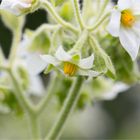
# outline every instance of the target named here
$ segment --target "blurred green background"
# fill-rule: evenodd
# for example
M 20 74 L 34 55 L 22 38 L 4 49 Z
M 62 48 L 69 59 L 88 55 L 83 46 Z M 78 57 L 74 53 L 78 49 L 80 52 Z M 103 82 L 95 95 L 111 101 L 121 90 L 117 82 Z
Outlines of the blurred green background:
M 100 101 L 94 102 L 92 107 L 87 107 L 83 110 L 75 112 L 69 120 L 65 128 L 64 133 L 62 137 L 63 140 L 79 140 L 83 139 L 87 140 L 94 139 L 130 139 L 134 140 L 135 139 L 140 140 L 140 85 L 135 85 L 127 91 L 118 95 L 118 97 L 111 101 Z M 27 127 L 27 123 L 22 115 L 17 117 L 14 113 L 8 115 L 0 114 L 0 140 L 28 140 L 27 137 L 29 134 Z M 47 14 L 44 10 L 39 10 L 32 14 L 28 15 L 26 21 L 25 28 L 36 29 L 40 25 L 45 22 L 47 22 Z M 9 53 L 12 36 L 11 32 L 5 27 L 0 19 L 0 43 L 7 57 Z M 57 115 L 58 111 L 47 114 L 45 112 L 42 116 L 41 124 L 44 128 L 42 131 L 44 135 L 46 133 L 45 124 L 50 124 L 50 122 L 53 122 L 53 116 Z M 50 111 L 53 108 L 50 106 Z M 46 116 L 49 118 L 46 121 Z

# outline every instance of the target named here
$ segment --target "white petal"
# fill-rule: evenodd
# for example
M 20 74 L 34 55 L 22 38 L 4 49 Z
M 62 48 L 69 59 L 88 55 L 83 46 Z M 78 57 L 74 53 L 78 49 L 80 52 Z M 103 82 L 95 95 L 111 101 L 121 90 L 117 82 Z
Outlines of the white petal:
M 40 55 L 40 58 L 48 64 L 53 64 L 51 65 L 57 66 L 59 64 L 59 60 L 58 60 L 54 57 L 50 55 Z
M 133 3 L 131 9 L 134 15 L 140 15 L 140 0 L 133 0 Z
M 107 28 L 107 29 L 112 36 L 117 37 L 118 37 L 119 33 L 120 25 L 121 14 L 119 10 L 118 12 L 115 8 L 112 12 L 110 22 Z
M 133 60 L 135 60 L 138 54 L 139 46 L 140 42 L 137 36 L 133 31 L 129 29 L 121 28 L 120 32 L 120 36 L 118 37 L 120 37 L 120 41 L 125 50 L 128 52 L 132 59 Z
M 81 59 L 78 66 L 83 69 L 91 69 L 93 67 L 94 55 L 92 54 L 91 56 L 84 59 Z
M 118 3 L 118 7 L 121 11 L 127 9 L 129 9 L 130 8 L 132 4 L 132 0 L 119 0 Z
M 63 61 L 70 61 L 72 58 L 72 56 L 65 51 L 61 45 L 56 52 L 55 56 L 58 60 Z
M 40 79 L 42 78 L 37 75 L 29 75 L 30 77 L 29 76 L 30 80 L 29 93 L 36 96 L 42 96 L 43 94 L 44 89 L 42 80 Z
M 120 92 L 122 92 L 126 91 L 129 87 L 129 86 L 123 83 L 119 82 L 117 83 L 116 83 L 111 87 L 113 88 L 103 94 L 102 97 L 103 99 L 110 100 L 114 99 Z
M 137 36 L 140 38 L 140 29 L 139 31 L 140 27 L 140 20 L 138 21 L 136 21 L 133 26 L 134 27 L 132 27 Z
M 0 9 L 3 9 L 8 11 L 16 15 L 20 15 L 22 12 L 22 8 L 23 10 L 30 7 L 31 5 L 32 4 L 25 2 L 27 1 L 23 2 L 25 1 L 15 0 L 2 0 L 0 7 Z
M 83 76 L 96 77 L 100 75 L 100 73 L 95 71 L 89 70 L 85 70 L 79 69 L 77 72 L 77 74 Z
M 47 63 L 41 59 L 39 55 L 37 54 L 33 54 L 31 55 L 28 57 L 27 56 L 26 62 L 27 66 L 27 70 L 28 70 L 30 74 L 35 75 L 39 74 L 42 70 L 43 72 L 43 68 L 44 70 L 47 65 Z

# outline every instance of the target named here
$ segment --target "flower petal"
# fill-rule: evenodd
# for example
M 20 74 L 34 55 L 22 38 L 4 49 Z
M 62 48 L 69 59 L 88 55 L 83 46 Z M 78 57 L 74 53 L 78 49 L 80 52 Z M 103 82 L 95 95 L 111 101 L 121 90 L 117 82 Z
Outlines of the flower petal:
M 129 9 L 130 8 L 132 4 L 132 0 L 119 0 L 118 3 L 118 7 L 121 11 L 127 9 Z
M 27 1 L 23 2 L 25 1 L 13 0 L 2 0 L 0 7 L 0 9 L 3 9 L 8 11 L 18 16 L 19 15 L 22 13 L 22 8 L 23 10 L 30 7 L 31 5 L 32 4 L 25 2 Z
M 55 56 L 58 60 L 63 61 L 70 61 L 72 58 L 72 56 L 65 51 L 61 45 L 56 52 Z
M 54 57 L 50 55 L 40 55 L 40 58 L 48 64 L 53 64 L 51 65 L 57 66 L 59 64 L 59 60 L 58 60 Z
M 86 76 L 92 77 L 96 77 L 100 75 L 100 73 L 95 71 L 90 70 L 86 70 L 80 69 L 77 71 L 77 75 Z
M 119 82 L 115 83 L 112 87 L 113 88 L 103 94 L 102 97 L 103 99 L 107 100 L 111 100 L 115 98 L 120 92 L 122 92 L 126 91 L 129 87 L 129 86 L 123 83 Z
M 119 38 L 120 36 L 120 41 L 125 50 L 128 52 L 132 59 L 133 60 L 135 60 L 138 54 L 140 42 L 138 37 L 137 37 L 136 33 L 129 29 L 126 29 L 122 27 L 120 31 L 120 35 Z
M 120 11 L 119 11 L 115 9 L 112 11 L 110 22 L 107 28 L 107 29 L 112 36 L 117 37 L 119 36 L 120 23 L 121 15 Z
M 140 30 L 139 32 L 140 26 L 140 20 L 138 21 L 136 21 L 133 26 L 133 28 L 132 26 L 133 30 L 140 39 Z
M 35 75 L 39 74 L 42 70 L 43 72 L 43 68 L 44 70 L 47 65 L 47 63 L 41 59 L 39 55 L 37 54 L 33 54 L 29 56 L 28 56 L 26 60 L 25 59 L 27 66 L 27 70 L 28 70 L 30 74 Z
M 92 53 L 92 55 L 84 59 L 81 59 L 78 66 L 83 69 L 91 69 L 93 67 L 94 55 Z
M 140 15 L 140 0 L 133 0 L 133 3 L 131 9 L 134 15 Z

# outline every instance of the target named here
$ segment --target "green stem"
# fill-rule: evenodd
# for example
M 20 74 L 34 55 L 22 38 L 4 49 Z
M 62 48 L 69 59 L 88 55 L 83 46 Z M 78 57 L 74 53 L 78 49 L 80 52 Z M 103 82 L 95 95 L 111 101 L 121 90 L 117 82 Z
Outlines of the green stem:
M 82 31 L 83 28 L 84 30 L 84 25 L 82 17 L 80 12 L 80 8 L 78 0 L 72 0 L 74 6 L 73 6 L 75 11 L 76 17 Z
M 106 8 L 109 1 L 110 0 L 104 0 L 104 2 L 99 13 L 97 17 L 97 20 L 100 19 L 100 18 L 104 12 Z M 100 4 L 101 4 L 101 0 L 100 0 Z
M 65 101 L 57 121 L 56 122 L 46 138 L 46 140 L 56 140 L 60 135 L 65 124 L 65 123 L 69 116 L 76 104 L 79 98 L 80 94 L 79 95 L 80 91 L 83 81 L 83 77 L 78 77 L 74 82 L 69 92 L 68 96 Z
M 88 30 L 92 32 L 93 31 L 99 27 L 109 16 L 109 13 L 107 13 L 103 16 L 97 21 L 93 27 L 89 27 Z
M 82 48 L 88 37 L 88 31 L 86 30 L 84 30 L 81 34 L 78 40 L 71 50 L 70 49 L 69 53 L 73 53 L 76 52 L 74 53 L 78 52 L 80 52 L 78 51 Z
M 35 110 L 34 106 L 33 106 L 28 98 L 27 98 L 18 82 L 17 81 L 17 80 L 14 74 L 10 68 L 9 71 L 8 70 L 10 76 L 15 90 L 14 93 L 20 105 L 21 106 L 28 117 L 30 122 L 30 125 L 28 126 L 31 126 L 32 136 L 33 140 L 39 140 L 40 137 L 38 123 L 38 116 L 39 115 L 35 114 Z
M 53 76 L 48 86 L 47 94 L 46 95 L 37 107 L 36 113 L 38 114 L 38 115 L 42 113 L 43 110 L 47 107 L 48 103 L 51 99 L 53 95 L 54 88 L 57 82 L 57 78 L 56 74 L 54 75 Z
M 36 116 L 31 114 L 27 117 L 29 117 L 29 123 L 31 128 L 32 140 L 41 140 L 41 136 L 39 135 L 41 135 L 40 132 L 40 128 L 39 123 L 38 116 Z
M 46 7 L 48 11 L 51 15 L 52 13 L 52 15 L 54 18 L 58 23 L 66 28 L 70 29 L 72 31 L 77 34 L 79 31 L 73 26 L 69 23 L 63 20 L 56 12 L 51 4 L 46 0 L 47 1 L 43 0 L 42 1 L 42 5 L 45 9 Z
M 13 70 L 10 70 L 8 71 L 12 81 L 15 91 L 16 92 L 14 92 L 16 97 L 19 102 L 19 103 L 21 106 L 25 111 L 26 112 L 30 112 L 32 115 L 34 112 L 34 108 L 24 93 L 21 87 L 20 87 L 18 82 L 17 81 L 16 77 L 15 77 L 13 72 L 11 71 Z
M 24 24 L 24 20 L 23 22 L 19 23 L 17 28 L 13 31 L 13 37 L 11 49 L 9 58 L 10 62 L 10 64 L 11 66 L 14 62 L 14 58 L 15 60 L 17 50 L 19 46 L 18 46 L 21 39 L 22 33 L 22 28 Z

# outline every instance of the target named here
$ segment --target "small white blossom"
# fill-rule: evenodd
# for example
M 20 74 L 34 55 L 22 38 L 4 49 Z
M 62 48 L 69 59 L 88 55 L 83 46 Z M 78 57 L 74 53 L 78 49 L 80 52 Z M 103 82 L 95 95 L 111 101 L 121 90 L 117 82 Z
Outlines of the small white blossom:
M 17 51 L 17 57 L 25 61 L 26 65 L 26 68 L 30 74 L 31 75 L 37 75 L 38 73 L 42 73 L 41 72 L 47 65 L 40 57 L 38 53 L 36 52 L 37 53 L 33 53 L 32 50 L 31 52 L 29 47 L 28 47 L 31 41 L 29 37 L 25 35 L 24 34 L 23 39 L 20 43 Z
M 0 9 L 6 10 L 18 16 L 19 15 L 23 14 L 25 12 L 30 9 L 32 4 L 32 0 L 1 0 Z
M 63 48 L 64 47 L 59 47 L 54 56 L 50 55 L 40 55 L 40 56 L 44 62 L 47 62 L 45 63 L 50 64 L 57 68 L 63 73 L 66 75 L 72 76 L 77 75 L 81 75 L 86 76 L 95 77 L 99 75 L 99 73 L 92 70 L 91 69 L 93 68 L 94 56 L 93 54 L 90 56 L 86 58 L 82 59 L 81 59 L 79 54 L 73 55 L 70 54 L 66 52 Z
M 109 33 L 115 37 L 119 37 L 121 43 L 124 48 L 129 54 L 131 56 L 132 60 L 135 60 L 138 54 L 140 42 L 140 17 L 139 19 L 140 13 L 140 1 L 138 0 L 119 0 L 118 3 L 118 5 L 113 9 L 110 22 L 108 28 Z

